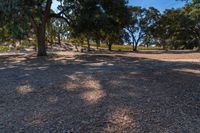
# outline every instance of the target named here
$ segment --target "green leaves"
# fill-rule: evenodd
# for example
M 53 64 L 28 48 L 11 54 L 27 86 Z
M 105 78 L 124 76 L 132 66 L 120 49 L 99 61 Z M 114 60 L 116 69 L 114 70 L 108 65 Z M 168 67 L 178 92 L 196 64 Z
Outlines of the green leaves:
M 104 41 L 113 41 L 117 40 L 121 31 L 125 26 L 127 22 L 129 16 L 128 14 L 127 1 L 123 0 L 114 0 L 116 1 L 110 0 L 86 0 L 82 1 L 80 0 L 78 5 L 75 11 L 76 13 L 74 18 L 74 22 L 76 22 L 72 24 L 72 29 L 74 34 L 80 36 L 84 35 L 87 38 L 100 38 Z

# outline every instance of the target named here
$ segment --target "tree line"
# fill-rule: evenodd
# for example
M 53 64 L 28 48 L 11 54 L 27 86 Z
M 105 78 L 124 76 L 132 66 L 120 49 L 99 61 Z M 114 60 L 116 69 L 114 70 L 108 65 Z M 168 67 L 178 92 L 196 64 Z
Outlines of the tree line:
M 96 43 L 97 47 L 102 43 L 107 44 L 109 50 L 112 50 L 112 44 L 124 44 L 133 46 L 133 51 L 137 51 L 138 44 L 143 45 L 148 47 L 152 45 L 163 47 L 163 49 L 192 49 L 197 48 L 200 52 L 200 1 L 196 0 L 186 3 L 184 7 L 176 9 L 168 9 L 162 13 L 153 7 L 148 8 L 148 9 L 140 7 L 128 5 L 128 0 L 57 0 L 59 4 L 56 13 L 52 8 L 53 0 L 0 0 L 0 41 L 3 42 L 11 40 L 10 39 L 18 41 L 28 38 L 34 35 L 37 40 L 38 56 L 46 56 L 47 42 L 48 41 L 52 43 L 56 38 L 60 44 L 62 37 L 66 36 L 79 42 L 80 43 L 87 42 L 88 50 L 90 50 L 90 43 L 91 41 Z

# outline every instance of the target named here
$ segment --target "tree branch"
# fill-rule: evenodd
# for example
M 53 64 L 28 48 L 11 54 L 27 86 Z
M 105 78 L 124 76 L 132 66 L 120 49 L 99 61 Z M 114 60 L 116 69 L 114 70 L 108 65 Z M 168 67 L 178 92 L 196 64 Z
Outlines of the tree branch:
M 51 15 L 50 13 L 50 18 L 56 18 L 65 20 L 68 25 L 70 25 L 71 24 L 68 19 L 64 17 L 59 14 L 52 13 Z
M 33 15 L 29 16 L 31 22 L 31 26 L 32 25 L 35 32 L 37 33 L 38 27 L 35 20 L 33 16 L 31 16 Z
M 43 22 L 44 23 L 46 23 L 50 17 L 51 8 L 52 2 L 52 0 L 47 0 L 47 2 L 44 15 Z

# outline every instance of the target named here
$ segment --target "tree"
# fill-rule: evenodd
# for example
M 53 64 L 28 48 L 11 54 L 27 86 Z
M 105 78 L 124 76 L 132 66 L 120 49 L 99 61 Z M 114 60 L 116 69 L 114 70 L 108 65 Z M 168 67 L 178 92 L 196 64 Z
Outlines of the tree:
M 184 7 L 184 12 L 186 17 L 190 19 L 187 21 L 189 25 L 187 26 L 187 30 L 191 32 L 189 33 L 192 33 L 193 37 L 192 35 L 193 40 L 197 42 L 198 44 L 198 51 L 200 51 L 200 1 L 196 0 L 193 3 L 189 4 Z
M 94 33 L 99 31 L 98 26 L 98 22 L 99 16 L 96 16 L 101 13 L 97 6 L 99 2 L 98 0 L 86 0 L 84 1 L 80 1 L 79 5 L 77 6 L 76 13 L 74 17 L 76 18 L 75 23 L 72 24 L 73 35 L 77 37 L 84 36 L 86 39 L 88 47 L 88 51 L 90 51 L 90 42 L 91 38 L 94 34 Z
M 75 14 L 76 18 L 75 22 L 73 25 L 73 33 L 79 36 L 85 36 L 86 39 L 88 43 L 88 51 L 90 47 L 89 41 L 93 39 L 95 39 L 98 45 L 101 39 L 102 40 L 108 43 L 109 50 L 111 50 L 112 45 L 119 36 L 119 34 L 126 24 L 128 15 L 127 5 L 127 1 L 125 0 L 114 0 L 116 1 L 110 0 L 86 0 L 84 1 L 80 1 L 79 3 L 79 7 L 81 8 L 77 8 L 77 14 Z
M 126 29 L 128 32 L 131 38 L 133 47 L 133 51 L 137 51 L 137 47 L 139 43 L 145 35 L 144 30 L 144 29 L 146 26 L 146 16 L 147 10 L 143 8 L 139 7 L 131 7 L 130 6 L 129 11 L 131 14 L 131 18 L 129 22 L 129 24 L 126 28 Z
M 153 7 L 149 7 L 151 8 L 147 9 L 145 20 L 144 23 L 145 21 L 145 25 L 143 29 L 144 34 L 145 34 L 143 39 L 143 43 L 147 45 L 147 47 L 151 44 L 155 43 L 155 40 L 153 35 L 155 31 L 156 32 L 154 29 L 155 29 L 156 23 L 160 18 L 161 14 L 159 11 L 160 10 L 158 10 Z
M 200 28 L 199 24 L 200 20 L 200 8 L 197 7 L 199 6 L 193 3 L 189 3 L 191 4 L 187 4 L 185 7 L 178 9 L 170 9 L 166 10 L 162 16 L 158 20 L 155 25 L 155 27 L 152 33 L 154 34 L 154 38 L 158 39 L 160 44 L 162 45 L 164 49 L 170 48 L 171 49 L 191 49 L 198 46 L 200 49 Z
M 55 19 L 54 23 L 53 24 L 55 31 L 57 36 L 58 44 L 61 45 L 61 41 L 63 37 L 67 34 L 67 26 L 68 26 L 63 19 Z
M 105 41 L 106 41 L 108 45 L 108 49 L 111 50 L 112 50 L 112 44 L 118 40 L 119 40 L 120 36 L 120 35 L 123 31 L 123 30 L 128 24 L 130 18 L 130 14 L 128 10 L 128 6 L 127 5 L 128 1 L 124 0 L 114 0 L 116 1 L 110 0 L 104 0 L 104 3 L 103 1 L 102 6 L 104 10 L 104 24 L 102 28 L 103 28 L 102 30 L 105 37 Z
M 51 11 L 52 1 L 52 0 L 7 0 L 8 1 L 1 0 L 0 3 L 0 10 L 7 19 L 5 19 L 11 22 L 9 23 L 15 24 L 19 27 L 24 30 L 25 29 L 19 25 L 26 25 L 30 24 L 31 26 L 29 30 L 32 28 L 33 28 L 37 38 L 38 46 L 38 56 L 45 56 L 47 55 L 46 50 L 45 40 L 46 36 L 46 26 L 52 17 L 61 18 L 66 19 L 64 20 L 68 21 L 68 19 L 61 16 L 66 10 L 63 10 L 56 14 Z M 67 3 L 67 0 L 66 0 L 63 2 Z M 12 18 L 12 20 L 8 20 L 11 18 Z
M 165 50 L 169 49 L 167 48 L 173 49 L 184 48 L 184 46 L 183 46 L 187 41 L 188 37 L 184 35 L 188 35 L 185 33 L 187 32 L 186 27 L 188 27 L 188 18 L 183 14 L 183 10 L 181 9 L 167 9 L 161 17 L 157 22 L 154 31 L 154 37 L 156 37 L 159 41 Z

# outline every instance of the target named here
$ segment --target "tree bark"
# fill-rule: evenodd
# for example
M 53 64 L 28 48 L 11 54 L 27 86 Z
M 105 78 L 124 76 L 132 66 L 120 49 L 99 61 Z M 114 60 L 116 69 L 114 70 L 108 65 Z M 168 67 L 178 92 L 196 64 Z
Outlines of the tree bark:
M 96 47 L 98 51 L 100 45 L 100 41 L 98 40 L 96 40 Z
M 133 43 L 132 49 L 134 52 L 135 48 L 135 47 Z
M 111 51 L 112 51 L 112 43 L 109 43 L 108 46 L 108 50 Z
M 149 48 L 150 44 L 148 41 L 146 45 L 147 47 L 148 48 Z
M 200 52 L 200 39 L 198 42 L 198 47 L 197 51 Z
M 58 43 L 61 47 L 61 39 L 60 34 L 59 32 L 57 38 L 58 36 Z
M 38 48 L 38 52 L 37 56 L 47 56 L 46 50 L 45 39 L 45 25 L 40 25 L 42 26 L 39 26 L 37 34 Z
M 89 53 L 90 49 L 90 41 L 88 37 L 87 41 L 88 49 L 87 47 Z
M 46 25 L 50 18 L 50 14 L 51 10 L 52 0 L 47 0 L 46 6 L 45 8 L 43 17 L 41 19 L 41 23 L 37 23 L 37 21 L 35 21 L 35 16 L 34 14 L 30 15 L 30 20 L 36 34 L 38 45 L 38 51 L 37 56 L 47 56 L 45 41 L 46 37 Z
M 136 45 L 133 45 L 133 51 L 136 52 L 138 47 L 139 40 L 138 40 L 133 43 Z
M 136 44 L 134 48 L 135 53 L 137 50 L 138 44 Z
M 53 49 L 53 42 L 54 44 L 53 40 L 53 36 L 51 34 L 50 44 L 51 42 L 50 46 L 51 44 L 51 49 Z
M 133 33 L 131 35 L 132 39 L 133 51 L 135 51 L 135 37 Z

